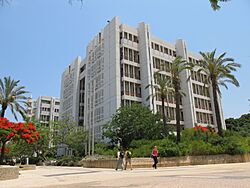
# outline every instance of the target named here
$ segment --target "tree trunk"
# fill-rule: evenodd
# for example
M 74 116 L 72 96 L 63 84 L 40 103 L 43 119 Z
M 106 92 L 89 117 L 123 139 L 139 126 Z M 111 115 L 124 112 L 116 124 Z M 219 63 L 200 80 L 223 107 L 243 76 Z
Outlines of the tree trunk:
M 164 97 L 161 97 L 162 107 L 162 114 L 163 120 L 164 130 L 166 127 L 166 121 L 165 110 Z
M 6 142 L 3 142 L 3 144 L 1 150 L 0 161 L 0 165 L 3 164 L 4 157 L 5 151 Z
M 222 124 L 221 119 L 219 106 L 218 101 L 217 90 L 217 86 L 214 82 L 212 85 L 213 94 L 213 98 L 215 113 L 217 126 L 218 130 L 218 133 L 221 137 L 222 135 Z
M 2 106 L 1 115 L 0 117 L 4 117 L 6 109 L 7 109 L 7 106 Z
M 181 133 L 180 135 L 181 131 L 180 118 L 180 98 L 179 87 L 179 83 L 177 82 L 175 86 L 175 93 L 176 109 L 176 128 L 177 132 L 176 143 L 178 144 L 180 142 L 181 138 Z

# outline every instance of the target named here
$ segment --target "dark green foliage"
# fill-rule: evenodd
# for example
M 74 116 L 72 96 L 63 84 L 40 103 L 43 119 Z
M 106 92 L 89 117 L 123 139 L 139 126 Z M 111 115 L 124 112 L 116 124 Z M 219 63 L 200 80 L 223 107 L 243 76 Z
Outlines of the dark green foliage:
M 237 133 L 241 135 L 242 136 L 246 137 L 250 137 L 250 112 L 249 114 L 245 114 L 243 115 L 239 118 L 233 119 L 235 118 L 229 118 L 225 120 L 227 128 L 227 129 Z
M 104 135 L 110 139 L 112 144 L 115 145 L 120 141 L 121 146 L 124 148 L 129 147 L 132 140 L 146 139 L 151 140 L 163 138 L 165 136 L 166 136 L 168 131 L 165 130 L 161 122 L 159 115 L 154 114 L 146 107 L 139 104 L 134 104 L 130 106 L 121 107 L 113 117 L 111 122 L 104 126 Z
M 132 152 L 133 157 L 150 157 L 153 146 L 158 146 L 159 156 L 164 157 L 180 156 L 193 155 L 205 155 L 228 154 L 232 155 L 239 154 L 244 154 L 250 152 L 250 137 L 243 137 L 237 133 L 230 131 L 225 131 L 223 137 L 219 136 L 216 132 L 203 132 L 192 129 L 185 129 L 182 133 L 182 141 L 177 145 L 175 142 L 175 138 L 166 138 L 158 140 L 147 140 L 143 139 L 139 140 L 133 140 L 130 145 L 130 149 Z M 99 152 L 101 154 L 108 154 L 107 151 L 103 152 L 100 149 Z M 115 148 L 108 151 L 111 151 L 116 152 Z M 104 147 L 108 148 L 108 144 Z
M 117 148 L 106 143 L 98 143 L 96 144 L 95 145 L 95 154 L 100 155 L 109 156 L 116 157 L 117 149 Z

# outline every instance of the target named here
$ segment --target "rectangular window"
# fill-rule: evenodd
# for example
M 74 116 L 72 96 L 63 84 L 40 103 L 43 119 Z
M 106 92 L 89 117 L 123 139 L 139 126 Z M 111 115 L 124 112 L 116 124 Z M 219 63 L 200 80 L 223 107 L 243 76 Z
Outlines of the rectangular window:
M 131 49 L 129 49 L 129 61 L 133 61 L 133 50 Z
M 134 35 L 133 37 L 133 41 L 137 43 L 138 43 L 138 37 Z
M 129 82 L 125 82 L 125 94 L 128 95 L 129 95 Z
M 134 51 L 134 62 L 139 63 L 139 52 L 138 51 Z
M 169 55 L 172 56 L 172 50 L 169 50 Z
M 164 48 L 164 53 L 167 54 L 168 54 L 168 48 Z
M 176 57 L 176 51 L 173 51 L 173 56 Z
M 123 48 L 120 48 L 120 60 L 124 59 L 123 58 Z
M 130 83 L 130 92 L 131 96 L 134 96 L 135 95 L 134 88 L 134 83 Z
M 140 69 L 137 67 L 135 67 L 135 78 L 139 80 L 140 80 Z
M 126 63 L 125 65 L 125 76 L 128 77 L 129 77 L 128 65 Z
M 163 46 L 160 46 L 160 51 L 163 52 Z
M 132 34 L 129 34 L 129 40 L 132 41 L 133 41 L 132 38 Z
M 127 39 L 128 39 L 128 33 L 126 32 L 124 32 L 124 38 Z
M 133 66 L 130 65 L 129 67 L 130 71 L 130 78 L 134 78 L 134 71 Z
M 135 84 L 136 92 L 136 97 L 141 97 L 141 88 L 139 84 Z
M 125 47 L 124 50 L 124 59 L 127 60 L 128 60 L 128 48 Z
M 155 50 L 159 51 L 159 45 L 157 44 L 155 44 Z

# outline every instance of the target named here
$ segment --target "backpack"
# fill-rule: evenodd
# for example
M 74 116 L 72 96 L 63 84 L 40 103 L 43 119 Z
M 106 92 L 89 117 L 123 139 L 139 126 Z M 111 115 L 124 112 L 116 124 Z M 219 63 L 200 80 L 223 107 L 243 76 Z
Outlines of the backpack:
M 127 158 L 131 158 L 132 154 L 130 151 L 127 151 Z
M 124 158 L 124 152 L 121 151 L 119 156 L 120 158 Z

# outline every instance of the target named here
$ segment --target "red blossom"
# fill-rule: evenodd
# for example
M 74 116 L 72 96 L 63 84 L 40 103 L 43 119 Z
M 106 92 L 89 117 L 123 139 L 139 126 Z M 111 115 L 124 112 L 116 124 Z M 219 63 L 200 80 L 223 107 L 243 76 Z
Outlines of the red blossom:
M 204 132 L 206 132 L 210 130 L 206 127 L 204 127 L 200 125 L 196 126 L 193 128 L 196 130 L 200 130 Z

